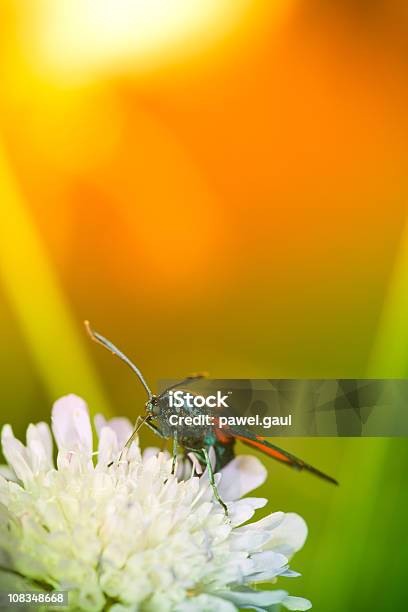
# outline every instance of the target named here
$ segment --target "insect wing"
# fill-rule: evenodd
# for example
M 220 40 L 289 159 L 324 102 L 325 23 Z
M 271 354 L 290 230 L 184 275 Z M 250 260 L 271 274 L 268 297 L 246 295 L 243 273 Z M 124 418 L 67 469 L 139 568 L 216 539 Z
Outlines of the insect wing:
M 276 460 L 296 469 L 301 470 L 305 470 L 313 474 L 334 484 L 339 485 L 335 479 L 300 459 L 294 455 L 272 444 L 264 438 L 246 430 L 235 426 L 222 427 L 222 429 L 215 427 L 215 434 L 220 443 L 225 444 L 227 440 L 232 438 L 240 441 L 249 446 L 257 449 Z

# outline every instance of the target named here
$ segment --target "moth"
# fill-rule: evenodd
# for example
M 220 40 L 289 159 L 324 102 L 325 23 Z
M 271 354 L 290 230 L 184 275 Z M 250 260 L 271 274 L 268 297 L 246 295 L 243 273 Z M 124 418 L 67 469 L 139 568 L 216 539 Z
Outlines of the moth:
M 147 396 L 145 407 L 145 415 L 137 419 L 133 432 L 121 452 L 120 459 L 132 443 L 142 425 L 146 425 L 162 439 L 172 439 L 173 453 L 173 474 L 175 470 L 179 446 L 187 453 L 193 453 L 202 467 L 207 469 L 209 480 L 215 497 L 228 515 L 227 506 L 220 497 L 215 481 L 214 474 L 231 461 L 235 456 L 235 442 L 238 440 L 249 446 L 258 450 L 289 467 L 299 470 L 305 470 L 333 484 L 339 484 L 335 479 L 290 453 L 282 449 L 260 436 L 240 427 L 230 426 L 221 428 L 217 427 L 217 423 L 209 429 L 198 427 L 186 430 L 178 428 L 169 424 L 171 412 L 169 397 L 170 392 L 177 388 L 188 387 L 192 382 L 202 378 L 205 374 L 195 374 L 168 388 L 159 395 L 153 394 L 139 368 L 120 350 L 113 343 L 91 328 L 90 324 L 86 320 L 85 325 L 90 337 L 124 362 L 137 376 L 145 389 Z M 198 416 L 201 409 L 184 403 L 179 410 L 179 416 Z M 214 469 L 210 458 L 211 448 L 215 456 L 215 464 Z

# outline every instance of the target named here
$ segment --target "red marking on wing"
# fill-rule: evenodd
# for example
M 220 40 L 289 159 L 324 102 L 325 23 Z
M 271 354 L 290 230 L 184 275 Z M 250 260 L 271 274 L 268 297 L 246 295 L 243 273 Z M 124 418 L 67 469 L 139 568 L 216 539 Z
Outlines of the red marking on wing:
M 222 431 L 217 427 L 218 423 L 216 419 L 214 430 L 218 441 L 222 444 L 231 444 L 234 439 L 242 441 L 244 444 L 258 449 L 267 455 L 293 468 L 300 470 L 305 470 L 336 485 L 339 485 L 336 480 L 307 463 L 291 454 L 272 446 L 265 438 L 257 435 L 255 440 L 251 437 L 240 434 L 232 429 L 226 431 Z
M 229 435 L 219 429 L 215 429 L 214 431 L 217 439 L 221 444 L 226 444 L 224 445 L 232 444 L 234 441 L 234 437 L 236 436 Z
M 278 460 L 291 464 L 294 463 L 290 459 L 283 454 L 276 450 L 266 446 L 262 441 L 262 438 L 258 441 L 252 440 L 239 435 L 235 435 L 234 437 L 239 440 L 250 446 L 252 446 L 259 449 L 266 454 Z

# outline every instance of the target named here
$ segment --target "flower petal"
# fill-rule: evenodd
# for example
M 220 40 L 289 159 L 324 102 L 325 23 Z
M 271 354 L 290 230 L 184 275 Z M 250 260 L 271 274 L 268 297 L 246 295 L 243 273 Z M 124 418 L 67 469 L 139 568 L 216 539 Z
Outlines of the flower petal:
M 92 431 L 87 406 L 83 399 L 73 394 L 71 394 L 61 398 L 54 403 L 52 411 L 52 429 L 59 449 L 74 451 L 78 449 L 92 453 Z
M 232 525 L 236 526 L 240 525 L 250 519 L 254 514 L 256 509 L 264 507 L 267 503 L 267 499 L 263 498 L 244 498 L 236 501 L 232 504 L 230 504 L 229 517 Z
M 286 608 L 290 610 L 302 611 L 309 610 L 312 606 L 311 602 L 304 598 L 298 597 L 288 596 L 282 601 L 282 605 Z
M 15 438 L 12 429 L 10 425 L 4 425 L 2 429 L 1 437 L 3 453 L 8 463 L 13 470 L 18 478 L 26 484 L 32 479 L 33 475 L 26 447 L 19 440 Z
M 202 594 L 196 597 L 193 597 L 180 604 L 175 607 L 175 612 L 237 612 L 236 606 L 232 602 L 224 600 L 224 598 L 206 594 Z
M 31 441 L 34 439 L 38 440 L 44 448 L 45 455 L 50 464 L 52 464 L 53 443 L 52 438 L 51 432 L 48 424 L 44 422 L 40 422 L 35 425 L 29 426 L 27 433 L 27 446 L 29 446 Z
M 53 467 L 52 454 L 52 442 L 51 433 L 47 424 L 45 423 L 40 423 L 36 425 L 30 424 L 26 433 L 28 455 L 30 459 L 31 466 L 34 473 L 44 472 L 47 471 Z
M 7 465 L 1 464 L 0 467 L 0 476 L 1 476 L 7 480 L 16 482 L 17 481 L 17 477 L 13 469 Z
M 222 475 L 219 491 L 222 498 L 226 501 L 234 500 L 239 498 L 258 487 L 265 482 L 267 474 L 266 469 L 257 458 L 249 455 L 240 455 L 227 464 L 221 471 Z
M 124 417 L 116 417 L 109 420 L 106 420 L 104 416 L 100 414 L 96 414 L 94 419 L 95 428 L 99 437 L 102 428 L 107 426 L 115 432 L 117 438 L 118 444 L 121 447 L 125 445 L 127 441 L 130 437 L 133 430 L 130 420 Z
M 98 455 L 98 460 L 97 464 L 98 468 L 107 468 L 109 464 L 112 460 L 116 458 L 116 455 L 119 449 L 116 435 L 114 431 L 109 427 L 103 427 L 99 434 Z
M 302 574 L 296 571 L 292 570 L 288 568 L 283 572 L 280 575 L 280 576 L 289 578 L 293 578 L 300 577 Z
M 297 514 L 293 513 L 285 513 L 283 520 L 272 532 L 270 541 L 268 543 L 267 548 L 283 554 L 289 558 L 296 552 L 302 548 L 306 539 L 308 531 L 307 526 L 303 518 Z
M 261 530 L 246 531 L 241 533 L 236 529 L 233 533 L 231 537 L 231 550 L 238 551 L 244 551 L 251 550 L 256 551 L 262 547 L 266 545 L 269 540 L 269 533 Z
M 204 472 L 203 471 L 202 467 L 197 457 L 194 452 L 189 452 L 187 456 L 190 460 L 192 465 L 191 472 L 192 475 L 197 474 L 195 475 L 200 475 Z
M 242 589 L 238 591 L 224 591 L 217 593 L 218 596 L 226 599 L 238 606 L 247 606 L 252 604 L 258 606 L 269 606 L 283 602 L 286 597 L 287 599 L 287 592 L 283 590 L 263 591 L 257 591 L 250 589 Z
M 282 523 L 286 515 L 282 512 L 274 512 L 261 519 L 260 520 L 238 528 L 236 531 L 237 533 L 262 531 L 262 532 L 266 531 L 270 534 L 279 527 Z M 283 552 L 276 550 L 274 547 L 275 552 Z
M 151 457 L 156 456 L 160 453 L 160 449 L 156 447 L 146 447 L 143 452 L 142 454 L 142 458 L 144 462 L 145 462 L 151 458 Z M 165 454 L 167 458 L 170 458 L 170 454 L 166 451 Z
M 273 551 L 264 551 L 258 552 L 250 556 L 254 564 L 254 572 L 258 572 L 265 571 L 265 569 L 272 568 L 277 569 L 287 564 L 287 557 L 281 554 L 277 553 Z

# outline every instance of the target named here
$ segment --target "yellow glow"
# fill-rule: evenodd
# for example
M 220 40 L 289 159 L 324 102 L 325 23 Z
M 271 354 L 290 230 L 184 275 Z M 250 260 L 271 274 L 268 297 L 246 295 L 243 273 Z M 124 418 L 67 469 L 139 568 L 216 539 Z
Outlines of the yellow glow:
M 1 143 L 0 144 L 0 200 L 4 209 L 4 213 L 0 227 L 0 279 L 1 287 L 11 305 L 27 344 L 28 349 L 52 401 L 58 397 L 69 392 L 75 392 L 82 395 L 88 401 L 91 413 L 102 412 L 109 415 L 109 403 L 104 393 L 98 376 L 88 355 L 91 349 L 84 346 L 87 341 L 81 320 L 75 320 L 67 304 L 56 275 L 28 209 L 21 195 Z
M 192 47 L 204 45 L 235 25 L 238 18 L 250 4 L 250 0 L 57 0 L 42 0 L 32 9 L 37 23 L 37 48 L 40 52 L 42 61 L 59 70 L 81 72 L 125 65 L 138 66 L 149 64 L 157 57 L 166 58 L 168 53 L 180 52 L 187 54 Z
M 408 359 L 408 322 L 407 318 L 408 306 L 408 221 L 404 229 L 394 268 L 389 284 L 388 294 L 385 300 L 375 342 L 372 351 L 369 375 L 375 377 L 389 377 L 402 378 L 406 376 Z

